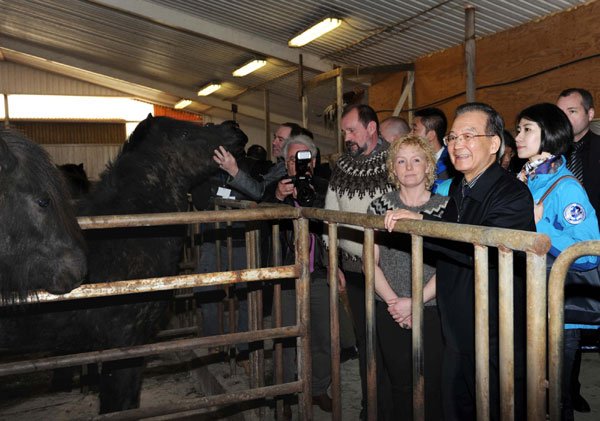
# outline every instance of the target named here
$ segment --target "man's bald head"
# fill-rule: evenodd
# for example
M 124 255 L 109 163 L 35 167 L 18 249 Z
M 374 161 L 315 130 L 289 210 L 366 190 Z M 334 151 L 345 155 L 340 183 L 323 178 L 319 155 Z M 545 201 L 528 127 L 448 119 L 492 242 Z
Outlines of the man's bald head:
M 404 136 L 410 132 L 410 128 L 408 124 L 404 119 L 397 117 L 389 117 L 383 121 L 380 125 L 380 134 L 388 143 L 392 143 L 396 139 L 400 137 Z

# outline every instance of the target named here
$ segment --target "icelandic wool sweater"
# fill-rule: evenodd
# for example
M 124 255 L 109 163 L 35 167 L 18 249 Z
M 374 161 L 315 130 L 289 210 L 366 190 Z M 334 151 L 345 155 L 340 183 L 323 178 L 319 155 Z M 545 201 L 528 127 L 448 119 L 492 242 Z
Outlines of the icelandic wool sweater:
M 340 156 L 332 173 L 325 200 L 325 208 L 329 210 L 337 210 L 349 212 L 365 213 L 372 200 L 392 190 L 393 186 L 388 182 L 388 172 L 386 168 L 387 151 L 389 144 L 380 137 L 376 148 L 368 155 L 361 155 L 357 157 L 353 157 L 347 152 Z M 344 226 L 340 225 L 338 237 L 341 251 L 341 264 L 343 269 L 355 272 L 362 272 L 362 230 L 355 227 Z M 325 245 L 329 246 L 327 235 L 324 235 Z
M 401 297 L 412 297 L 412 276 L 411 243 L 410 234 L 390 233 L 382 231 L 376 233 L 376 242 L 380 247 L 379 266 L 384 274 L 388 283 L 397 295 Z M 404 209 L 437 217 L 441 217 L 450 197 L 433 194 L 427 202 L 417 207 L 405 205 L 400 198 L 399 191 L 395 190 L 384 195 L 372 201 L 368 209 L 368 214 L 385 215 L 388 210 Z M 423 279 L 425 285 L 435 273 L 435 258 L 430 254 L 426 253 L 424 257 L 423 272 Z M 424 304 L 428 306 L 436 305 L 435 298 Z M 380 296 L 376 295 L 377 300 L 382 301 Z

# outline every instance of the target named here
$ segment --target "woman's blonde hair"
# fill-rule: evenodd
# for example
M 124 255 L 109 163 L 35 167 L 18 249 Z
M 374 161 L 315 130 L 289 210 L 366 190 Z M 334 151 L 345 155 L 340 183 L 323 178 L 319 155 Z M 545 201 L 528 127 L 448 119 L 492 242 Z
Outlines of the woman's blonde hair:
M 430 190 L 433 185 L 436 178 L 436 163 L 434 151 L 430 143 L 423 137 L 411 133 L 405 136 L 399 138 L 394 141 L 389 148 L 386 163 L 389 181 L 397 188 L 401 187 L 398 179 L 394 173 L 394 162 L 400 149 L 405 146 L 414 146 L 420 148 L 424 152 L 428 169 L 426 173 L 425 184 L 426 189 Z

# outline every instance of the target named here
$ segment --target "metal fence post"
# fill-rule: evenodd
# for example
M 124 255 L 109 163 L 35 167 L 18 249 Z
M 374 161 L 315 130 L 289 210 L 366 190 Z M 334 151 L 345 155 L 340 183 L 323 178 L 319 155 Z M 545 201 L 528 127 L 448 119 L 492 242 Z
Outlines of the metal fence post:
M 296 281 L 296 323 L 300 330 L 300 335 L 297 339 L 297 348 L 298 378 L 302 381 L 303 389 L 298 399 L 299 417 L 302 420 L 312 420 L 312 367 L 310 341 L 310 267 L 309 263 L 310 257 L 309 224 L 309 220 L 301 217 L 294 222 L 296 234 L 296 264 L 299 265 L 299 276 Z
M 338 240 L 338 224 L 330 222 L 328 225 L 329 243 L 329 273 L 330 295 L 330 319 L 331 341 L 331 371 L 332 409 L 332 420 L 337 421 L 341 421 L 341 384 L 340 361 L 340 339 L 339 316 L 339 300 L 338 287 L 339 283 L 338 276 L 338 250 L 337 246 Z
M 377 420 L 377 388 L 376 365 L 376 338 L 375 313 L 374 308 L 375 304 L 374 271 L 374 231 L 371 227 L 364 230 L 364 266 L 365 280 L 366 340 L 367 374 L 367 406 L 368 420 L 373 421 Z
M 476 401 L 477 419 L 480 421 L 485 421 L 489 420 L 490 413 L 489 398 L 489 290 L 488 267 L 488 247 L 475 244 L 474 254 L 475 258 L 475 344 L 476 370 Z
M 545 400 L 546 396 L 546 318 L 546 254 L 540 256 L 528 251 L 527 256 L 527 382 L 527 420 L 538 421 L 545 420 L 546 414 Z
M 412 245 L 412 350 L 413 368 L 412 372 L 413 378 L 413 420 L 418 421 L 423 421 L 425 416 L 424 387 L 424 354 L 423 345 L 424 341 L 423 296 L 423 239 L 421 236 L 411 235 Z
M 499 368 L 500 392 L 500 413 L 502 421 L 510 421 L 514 420 L 514 363 L 514 319 L 513 314 L 514 310 L 513 265 L 513 252 L 500 246 L 498 250 L 499 268 Z

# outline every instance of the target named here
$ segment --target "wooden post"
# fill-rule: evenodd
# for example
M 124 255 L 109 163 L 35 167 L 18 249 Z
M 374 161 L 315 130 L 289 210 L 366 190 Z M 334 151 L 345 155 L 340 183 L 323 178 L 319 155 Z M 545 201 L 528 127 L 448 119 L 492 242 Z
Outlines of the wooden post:
M 336 78 L 337 98 L 337 122 L 336 126 L 337 132 L 336 136 L 338 147 L 338 152 L 344 152 L 344 140 L 342 136 L 341 124 L 343 108 L 343 72 L 339 72 Z
M 265 121 L 265 131 L 266 147 L 268 160 L 272 159 L 271 155 L 272 149 L 272 140 L 270 134 L 270 107 L 269 92 L 266 88 L 264 91 L 264 101 Z
M 467 6 L 465 9 L 465 48 L 466 70 L 466 102 L 476 102 L 476 88 L 475 71 L 476 73 L 475 64 L 476 63 L 475 56 L 475 7 L 471 6 Z
M 9 126 L 9 114 L 8 99 L 7 94 L 3 94 L 4 103 L 5 115 L 4 121 L 4 125 L 7 129 Z

